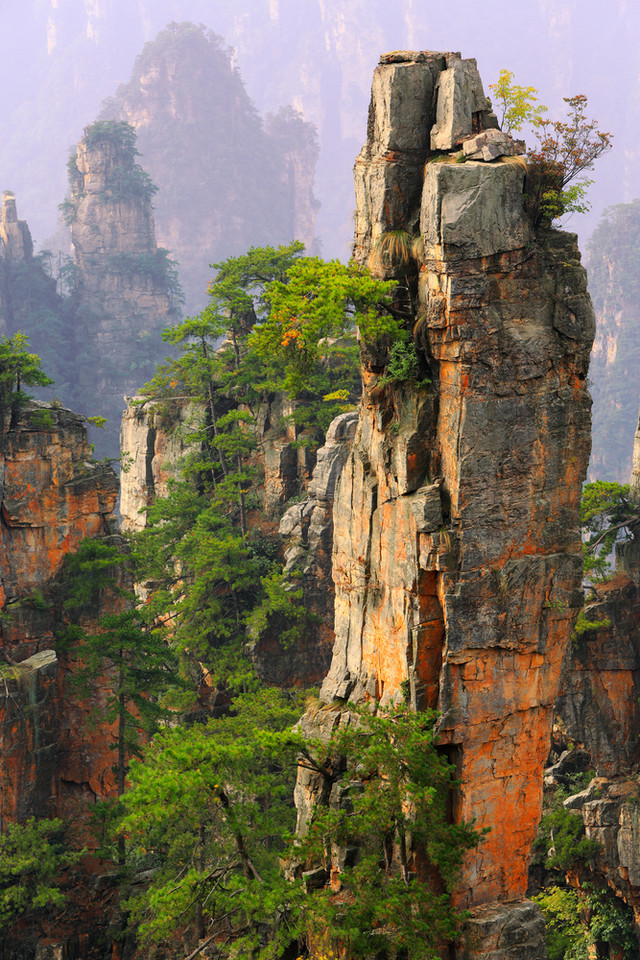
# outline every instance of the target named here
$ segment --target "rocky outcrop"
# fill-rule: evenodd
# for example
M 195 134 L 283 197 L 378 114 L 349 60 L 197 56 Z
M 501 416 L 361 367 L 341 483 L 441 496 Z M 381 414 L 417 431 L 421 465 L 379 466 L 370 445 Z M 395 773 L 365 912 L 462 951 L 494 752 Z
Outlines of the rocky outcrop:
M 167 480 L 179 476 L 179 469 L 187 454 L 195 450 L 194 440 L 190 437 L 202 422 L 206 412 L 203 406 L 186 398 L 157 401 L 129 396 L 122 420 L 120 446 L 124 464 L 120 508 L 125 532 L 145 527 L 144 509 L 157 498 L 168 494 Z M 270 521 L 277 520 L 289 499 L 300 494 L 307 484 L 316 458 L 304 442 L 304 431 L 290 419 L 295 403 L 282 394 L 274 394 L 258 405 L 253 425 L 258 441 L 256 464 L 264 474 L 264 481 L 258 489 L 261 511 Z
M 333 571 L 336 589 L 335 648 L 321 699 L 389 704 L 406 694 L 416 708 L 438 708 L 440 742 L 455 763 L 460 784 L 454 815 L 491 830 L 466 862 L 458 903 L 472 909 L 524 900 L 528 861 L 541 810 L 543 770 L 548 753 L 553 710 L 572 626 L 580 605 L 581 556 L 578 506 L 590 448 L 590 401 L 585 380 L 595 322 L 574 236 L 552 231 L 535 236 L 523 207 L 523 163 L 450 163 L 454 156 L 429 155 L 429 141 L 440 143 L 439 119 L 467 110 L 467 126 L 446 122 L 446 143 L 457 148 L 464 136 L 495 125 L 478 90 L 474 63 L 450 54 L 404 53 L 383 58 L 374 76 L 367 143 L 356 161 L 356 258 L 380 267 L 375 242 L 389 230 L 419 231 L 424 250 L 418 261 L 415 337 L 431 369 L 431 385 L 376 386 L 380 358 L 364 351 L 365 392 L 353 447 L 339 483 L 335 501 Z M 535 937 L 501 936 L 468 956 L 544 957 L 538 920 Z M 316 789 L 315 775 L 303 771 L 296 795 L 302 819 Z M 472 78 L 473 96 L 460 95 L 460 84 Z M 438 80 L 453 69 L 455 82 Z
M 249 97 L 231 54 L 221 38 L 202 26 L 173 22 L 145 47 L 133 66 L 131 79 L 107 101 L 99 119 L 127 121 L 136 129 L 145 166 L 160 189 L 154 208 L 159 239 L 177 256 L 189 314 L 202 310 L 212 272 L 210 264 L 244 252 L 251 246 L 278 245 L 299 238 L 311 253 L 315 241 L 318 206 L 312 191 L 318 150 L 315 128 L 291 107 L 269 115 L 264 125 Z
M 159 497 L 166 497 L 169 491 L 168 481 L 176 476 L 181 463 L 189 452 L 195 449 L 190 436 L 201 424 L 204 413 L 203 406 L 187 399 L 170 402 L 154 402 L 141 397 L 128 397 L 121 424 L 120 447 L 123 465 L 120 505 L 123 532 L 134 532 L 146 526 L 145 510 Z
M 111 456 L 118 456 L 118 428 L 123 407 L 121 395 L 133 393 L 138 386 L 153 374 L 155 363 L 163 354 L 160 331 L 175 319 L 175 280 L 166 250 L 157 248 L 151 200 L 155 189 L 148 176 L 135 161 L 135 133 L 127 124 L 99 123 L 88 127 L 70 164 L 71 198 L 66 204 L 65 215 L 70 225 L 76 269 L 75 283 L 77 287 L 76 340 L 83 345 L 78 372 L 80 405 L 83 412 L 107 417 L 107 441 L 98 445 Z
M 77 804 L 68 805 L 69 793 L 84 792 L 84 785 L 92 778 L 97 785 L 102 771 L 111 770 L 113 759 L 103 732 L 86 733 L 86 725 L 78 721 L 81 713 L 88 713 L 88 705 L 75 703 L 77 696 L 68 684 L 70 664 L 55 652 L 54 620 L 57 594 L 56 581 L 67 553 L 76 549 L 82 538 L 110 533 L 119 482 L 109 466 L 92 462 L 84 420 L 68 410 L 32 403 L 14 415 L 2 434 L 0 454 L 0 537 L 2 545 L 0 571 L 0 655 L 3 661 L 0 693 L 0 814 L 4 822 L 39 816 L 78 814 Z M 108 791 L 95 790 L 95 795 L 105 797 Z
M 640 761 L 640 597 L 637 584 L 623 573 L 618 573 L 612 580 L 599 586 L 597 599 L 586 606 L 584 618 L 595 626 L 575 638 L 571 651 L 570 664 L 556 708 L 560 728 L 567 740 L 584 746 L 590 757 L 592 767 L 599 777 L 619 776 L 639 770 Z
M 252 656 L 259 674 L 269 682 L 284 685 L 294 683 L 307 686 L 319 684 L 325 677 L 330 665 L 334 638 L 334 588 L 332 579 L 333 511 L 336 485 L 349 454 L 357 422 L 357 413 L 348 411 L 335 418 L 328 428 L 325 443 L 317 452 L 317 461 L 308 485 L 307 498 L 290 506 L 280 520 L 279 532 L 284 542 L 285 575 L 292 590 L 302 587 L 305 608 L 315 621 L 312 631 L 305 641 L 292 649 L 282 650 L 277 636 L 268 636 L 255 645 Z
M 26 221 L 18 220 L 15 195 L 9 191 L 4 191 L 2 195 L 2 204 L 0 212 L 0 254 L 3 258 L 18 261 L 30 259 L 33 254 L 33 244 L 30 232 Z
M 6 334 L 14 331 L 14 318 L 11 276 L 13 266 L 26 260 L 31 260 L 33 255 L 33 243 L 27 223 L 18 219 L 15 195 L 10 191 L 4 191 L 1 198 L 0 215 L 0 332 Z
M 591 864 L 582 866 L 580 880 L 596 881 L 608 887 L 634 909 L 637 936 L 640 929 L 640 832 L 638 816 L 640 800 L 640 550 L 636 538 L 617 543 L 615 574 L 608 582 L 595 584 L 584 610 L 585 627 L 573 640 L 564 684 L 556 705 L 557 729 L 562 738 L 585 754 L 588 766 L 597 775 L 586 790 L 565 800 L 565 807 L 583 819 L 586 837 L 597 842 L 599 849 Z M 640 433 L 636 430 L 630 481 L 631 496 L 637 501 L 639 491 Z M 548 784 L 554 787 L 556 778 L 552 775 Z

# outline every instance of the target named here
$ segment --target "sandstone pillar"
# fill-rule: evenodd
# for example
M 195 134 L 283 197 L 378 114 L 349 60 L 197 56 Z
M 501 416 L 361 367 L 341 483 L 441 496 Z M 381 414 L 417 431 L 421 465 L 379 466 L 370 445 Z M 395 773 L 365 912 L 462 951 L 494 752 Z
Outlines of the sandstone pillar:
M 520 161 L 454 163 L 464 137 L 496 125 L 482 94 L 474 63 L 450 54 L 402 53 L 384 57 L 375 72 L 367 143 L 356 162 L 356 257 L 379 269 L 375 239 L 393 228 L 421 234 L 414 336 L 431 367 L 432 385 L 378 388 L 379 358 L 365 358 L 365 390 L 354 445 L 339 484 L 335 502 L 334 578 L 336 586 L 336 645 L 321 698 L 357 702 L 373 697 L 386 704 L 408 690 L 415 708 L 438 708 L 441 743 L 456 764 L 461 783 L 454 815 L 491 831 L 467 860 L 458 902 L 479 912 L 460 957 L 538 958 L 545 954 L 535 907 L 523 905 L 512 914 L 503 906 L 525 899 L 529 853 L 541 813 L 542 777 L 563 660 L 581 600 L 581 557 L 578 507 L 590 449 L 590 400 L 585 380 L 595 323 L 575 236 L 551 230 L 536 236 L 524 208 L 525 165 Z M 429 140 L 443 150 L 438 118 L 448 117 L 448 153 L 429 154 Z M 472 112 L 467 124 L 449 118 L 466 103 Z M 302 808 L 314 789 L 299 783 L 298 800 Z M 477 931 L 488 924 L 492 932 L 484 947 Z M 440 72 L 455 72 L 439 83 Z

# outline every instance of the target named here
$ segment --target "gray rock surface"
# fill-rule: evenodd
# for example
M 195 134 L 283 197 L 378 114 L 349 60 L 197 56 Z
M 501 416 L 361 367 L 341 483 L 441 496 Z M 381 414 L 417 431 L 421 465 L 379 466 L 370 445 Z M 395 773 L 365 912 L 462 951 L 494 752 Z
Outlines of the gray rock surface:
M 539 907 L 529 900 L 514 904 L 505 904 L 497 903 L 487 904 L 473 911 L 472 917 L 465 923 L 462 947 L 458 954 L 459 960 L 532 960 L 547 960 L 544 918 Z
M 523 248 L 530 238 L 530 227 L 524 215 L 524 169 L 516 164 L 488 165 L 476 162 L 449 164 L 433 162 L 426 165 L 421 215 L 421 230 L 425 246 L 425 256 L 437 259 L 470 259 Z
M 496 129 L 484 131 L 464 141 L 462 145 L 464 156 L 471 160 L 493 161 L 502 156 L 514 156 L 518 151 L 516 144 L 508 134 Z
M 441 72 L 437 84 L 437 106 L 435 123 L 431 131 L 430 144 L 432 151 L 446 151 L 454 149 L 461 144 L 463 140 L 474 132 L 491 127 L 497 128 L 497 120 L 490 110 L 490 104 L 485 95 L 475 59 L 462 60 L 451 54 L 447 62 L 447 69 Z
M 120 512 L 122 519 L 122 529 L 126 532 L 134 532 L 146 526 L 146 509 L 159 497 L 166 497 L 169 490 L 168 481 L 177 475 L 178 468 L 188 453 L 197 449 L 189 436 L 200 424 L 204 415 L 204 409 L 202 405 L 186 400 L 159 403 L 140 397 L 127 397 L 121 424 L 120 447 L 123 459 L 123 471 L 121 477 Z

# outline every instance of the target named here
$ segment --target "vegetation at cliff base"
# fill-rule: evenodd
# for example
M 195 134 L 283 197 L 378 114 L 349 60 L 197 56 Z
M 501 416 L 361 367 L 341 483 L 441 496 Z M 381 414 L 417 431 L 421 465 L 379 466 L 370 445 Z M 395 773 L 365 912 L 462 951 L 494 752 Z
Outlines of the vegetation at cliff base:
M 404 955 L 410 960 L 439 960 L 443 945 L 455 939 L 463 913 L 454 909 L 451 900 L 465 851 L 478 845 L 481 835 L 470 823 L 452 824 L 447 809 L 455 785 L 453 766 L 436 751 L 435 714 L 430 711 L 415 713 L 405 706 L 375 714 L 365 711 L 350 715 L 331 736 L 326 746 L 315 745 L 316 757 L 305 756 L 331 780 L 331 798 L 328 806 L 317 805 L 306 833 L 293 844 L 295 860 L 324 867 L 328 878 L 337 861 L 340 865 L 337 881 L 309 895 L 306 907 L 312 938 L 351 958 Z
M 259 516 L 261 475 L 256 422 L 276 400 L 290 412 L 270 425 L 272 435 L 314 452 L 333 417 L 358 399 L 360 388 L 357 339 L 377 343 L 393 380 L 413 373 L 392 347 L 409 343 L 406 312 L 393 296 L 397 283 L 374 280 L 358 267 L 304 257 L 301 243 L 281 247 L 256 249 L 218 264 L 205 311 L 165 330 L 164 340 L 175 350 L 146 388 L 147 400 L 167 417 L 187 402 L 194 410 L 180 439 L 186 452 L 164 497 L 157 497 L 147 510 L 146 527 L 125 544 L 120 536 L 86 539 L 65 562 L 52 600 L 57 649 L 80 699 L 94 704 L 86 719 L 88 734 L 97 722 L 109 732 L 114 753 L 112 798 L 96 806 L 93 823 L 99 854 L 118 863 L 127 933 L 142 957 L 173 948 L 178 935 L 186 953 L 214 941 L 221 956 L 278 958 L 305 951 L 308 936 L 324 936 L 331 925 L 332 949 L 363 958 L 373 948 L 414 960 L 436 956 L 440 945 L 455 936 L 461 916 L 450 903 L 464 853 L 480 839 L 471 825 L 449 823 L 450 792 L 456 788 L 452 766 L 435 750 L 434 714 L 415 714 L 399 706 L 373 716 L 362 713 L 324 742 L 304 738 L 295 725 L 303 709 L 300 693 L 266 687 L 256 678 L 254 648 L 293 650 L 315 629 L 298 568 L 285 568 L 280 541 Z M 294 841 L 293 788 L 300 763 L 314 770 L 330 788 L 313 808 L 308 835 Z M 332 885 L 309 883 L 309 876 L 324 876 L 337 845 L 347 851 Z
M 47 914 L 51 908 L 62 907 L 65 902 L 65 896 L 61 889 L 62 874 L 81 859 L 82 852 L 70 850 L 65 840 L 65 827 L 60 819 L 39 819 L 31 818 L 23 824 L 11 823 L 4 825 L 0 838 L 0 924 L 5 930 L 18 918 L 25 914 L 39 918 Z

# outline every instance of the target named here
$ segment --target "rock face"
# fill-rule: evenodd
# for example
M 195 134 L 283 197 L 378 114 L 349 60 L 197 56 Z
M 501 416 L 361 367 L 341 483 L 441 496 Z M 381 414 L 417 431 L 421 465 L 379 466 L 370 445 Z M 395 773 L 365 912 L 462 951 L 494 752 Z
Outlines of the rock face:
M 637 344 L 637 331 L 640 321 L 634 251 L 640 238 L 640 200 L 618 205 L 605 212 L 589 243 L 587 264 L 590 291 L 597 317 L 597 328 L 590 373 L 593 398 L 593 447 L 589 472 L 590 480 L 612 480 L 625 484 L 629 477 L 634 428 L 640 396 L 638 374 L 640 367 Z
M 598 842 L 600 848 L 591 869 L 598 881 L 603 882 L 634 909 L 636 924 L 640 925 L 640 826 L 638 816 L 640 792 L 640 551 L 637 539 L 618 543 L 616 551 L 616 574 L 609 582 L 597 584 L 595 598 L 585 606 L 585 619 L 594 626 L 579 635 L 572 645 L 566 679 L 556 705 L 558 730 L 568 741 L 581 746 L 596 777 L 585 791 L 567 799 L 564 806 L 583 818 L 587 837 Z M 637 502 L 639 493 L 640 433 L 636 430 L 630 484 L 631 494 Z M 593 879 L 585 866 L 585 878 Z
M 441 743 L 455 763 L 460 784 L 454 815 L 492 830 L 466 862 L 458 903 L 484 911 L 525 898 L 529 854 L 541 811 L 543 769 L 548 752 L 553 709 L 571 629 L 581 602 L 581 562 L 578 506 L 590 448 L 590 400 L 585 382 L 595 322 L 574 236 L 552 231 L 535 237 L 523 207 L 524 166 L 520 163 L 450 163 L 450 157 L 429 156 L 429 141 L 458 147 L 462 137 L 496 126 L 478 89 L 474 62 L 430 52 L 384 57 L 374 74 L 368 140 L 356 162 L 356 258 L 376 265 L 376 240 L 389 230 L 419 231 L 425 248 L 418 265 L 416 338 L 431 366 L 431 386 L 376 387 L 379 360 L 364 353 L 365 392 L 353 447 L 337 489 L 334 516 L 335 645 L 331 667 L 320 694 L 324 701 L 362 702 L 374 698 L 387 705 L 407 693 L 415 708 L 438 708 Z M 503 934 L 500 920 L 490 943 L 471 946 L 459 956 L 514 958 L 545 956 L 538 919 L 533 934 Z M 318 784 L 308 771 L 301 775 L 296 796 L 302 820 Z M 469 78 L 474 96 L 458 95 L 461 78 Z M 448 120 L 467 110 L 466 125 Z
M 275 395 L 261 404 L 257 412 L 255 429 L 260 439 L 257 466 L 264 468 L 260 516 L 250 516 L 250 523 L 258 522 L 265 531 L 273 530 L 286 502 L 306 488 L 307 498 L 289 507 L 282 517 L 279 528 L 286 562 L 285 572 L 289 574 L 293 590 L 302 584 L 306 609 L 318 620 L 306 644 L 295 649 L 282 649 L 277 635 L 263 638 L 252 649 L 252 656 L 259 674 L 267 682 L 287 686 L 293 684 L 305 686 L 320 684 L 328 671 L 334 638 L 333 625 L 334 592 L 331 571 L 333 532 L 333 501 L 336 484 L 353 440 L 357 418 L 355 413 L 341 414 L 329 427 L 324 444 L 313 458 L 305 446 L 298 443 L 299 429 L 292 423 L 284 431 L 279 422 L 291 412 L 291 402 L 281 395 Z M 168 403 L 129 397 L 122 422 L 121 447 L 126 468 L 122 473 L 120 507 L 123 531 L 130 532 L 143 529 L 146 523 L 145 508 L 168 493 L 168 479 L 179 476 L 179 463 L 195 447 L 188 441 L 189 434 L 202 420 L 204 409 L 194 402 Z
M 598 587 L 598 599 L 586 606 L 585 615 L 589 621 L 605 621 L 604 627 L 590 630 L 578 637 L 571 651 L 570 665 L 556 708 L 562 731 L 571 741 L 584 745 L 589 754 L 592 767 L 599 777 L 608 777 L 628 774 L 640 769 L 640 597 L 637 584 L 622 572 L 611 581 Z
M 70 163 L 71 197 L 66 209 L 74 251 L 78 301 L 75 336 L 82 349 L 78 359 L 79 403 L 83 412 L 106 416 L 108 423 L 107 442 L 100 445 L 108 455 L 118 456 L 117 432 L 123 407 L 122 394 L 133 393 L 140 383 L 152 375 L 155 363 L 162 355 L 161 330 L 175 320 L 175 285 L 166 251 L 157 248 L 151 202 L 154 188 L 146 173 L 135 162 L 135 132 L 125 124 L 99 123 L 87 128 Z M 121 362 L 124 353 L 128 362 Z
M 145 509 L 152 504 L 157 497 L 165 497 L 168 493 L 168 480 L 174 477 L 181 461 L 193 447 L 189 442 L 189 434 L 201 423 L 204 408 L 190 401 L 172 403 L 170 409 L 164 404 L 146 400 L 141 397 L 128 397 L 121 424 L 120 447 L 125 467 L 121 481 L 120 511 L 123 531 L 134 532 L 144 528 L 146 524 Z
M 127 121 L 135 127 L 144 164 L 160 189 L 155 206 L 158 237 L 177 256 L 189 314 L 202 309 L 211 275 L 210 264 L 244 252 L 251 246 L 288 243 L 293 238 L 303 240 L 309 252 L 313 252 L 318 205 L 312 192 L 318 150 L 315 128 L 291 107 L 269 116 L 264 124 L 247 94 L 229 49 L 216 34 L 194 24 L 173 22 L 145 47 L 134 65 L 131 79 L 106 104 L 99 119 Z
M 12 298 L 11 269 L 14 265 L 31 259 L 33 255 L 33 244 L 27 222 L 18 219 L 15 195 L 9 191 L 4 191 L 1 198 L 0 215 L 0 333 L 6 334 L 14 330 L 14 316 Z
M 328 428 L 325 443 L 317 452 L 317 460 L 307 490 L 308 498 L 289 507 L 280 521 L 279 532 L 284 541 L 285 573 L 289 576 L 292 589 L 302 585 L 305 608 L 317 619 L 313 632 L 304 645 L 285 651 L 279 649 L 277 636 L 257 645 L 253 655 L 258 671 L 267 681 L 284 685 L 298 683 L 306 686 L 319 684 L 325 677 L 329 668 L 334 640 L 334 588 L 332 578 L 333 510 L 336 485 L 348 457 L 355 433 L 357 413 L 347 412 L 334 419 Z
M 84 537 L 110 533 L 119 481 L 109 466 L 92 463 L 84 419 L 68 411 L 31 403 L 15 416 L 2 433 L 0 455 L 0 535 L 2 546 L 0 605 L 3 614 L 0 632 L 0 647 L 6 680 L 0 698 L 0 815 L 4 822 L 21 821 L 30 816 L 66 815 L 79 812 L 70 797 L 84 792 L 89 778 L 97 785 L 104 772 L 110 770 L 114 759 L 100 734 L 85 737 L 79 717 L 88 707 L 71 703 L 78 698 L 67 688 L 69 665 L 55 655 L 53 630 L 54 602 L 52 589 L 66 554 L 75 549 Z

